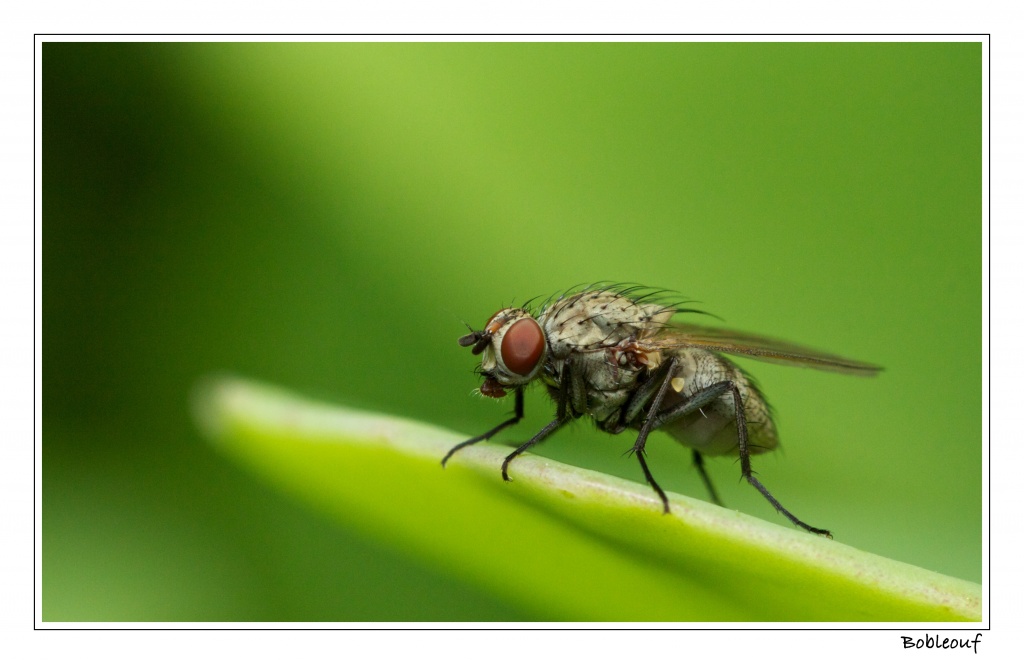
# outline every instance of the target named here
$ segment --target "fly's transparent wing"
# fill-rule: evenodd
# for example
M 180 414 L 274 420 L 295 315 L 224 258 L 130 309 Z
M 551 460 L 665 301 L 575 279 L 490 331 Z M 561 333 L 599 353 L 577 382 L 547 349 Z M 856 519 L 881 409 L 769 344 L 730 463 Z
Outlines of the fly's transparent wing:
M 644 347 L 660 350 L 689 347 L 698 348 L 720 353 L 748 356 L 762 361 L 863 376 L 874 376 L 883 369 L 879 366 L 853 360 L 811 349 L 787 342 L 761 336 L 719 328 L 712 328 L 689 324 L 668 322 L 656 336 L 643 341 Z

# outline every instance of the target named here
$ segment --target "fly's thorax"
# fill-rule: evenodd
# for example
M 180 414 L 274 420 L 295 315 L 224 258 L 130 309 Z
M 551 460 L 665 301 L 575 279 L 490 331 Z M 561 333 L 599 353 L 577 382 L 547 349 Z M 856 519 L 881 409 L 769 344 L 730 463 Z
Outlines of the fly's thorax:
M 566 359 L 549 358 L 541 375 L 553 398 L 557 400 L 566 379 L 567 370 L 580 377 L 582 386 L 586 393 L 586 414 L 592 417 L 600 424 L 609 421 L 618 422 L 620 411 L 631 398 L 641 379 L 657 367 L 662 357 L 661 352 L 649 350 L 630 337 L 615 346 L 599 348 L 595 350 L 575 350 Z
M 484 394 L 497 397 L 504 396 L 504 392 L 497 386 L 512 387 L 523 385 L 536 378 L 543 365 L 547 352 L 547 341 L 540 325 L 525 309 L 510 309 L 502 309 L 491 317 L 480 334 L 490 340 L 482 350 L 481 371 L 487 378 Z
M 657 304 L 638 303 L 627 297 L 609 290 L 597 290 L 578 293 L 560 300 L 545 308 L 538 318 L 549 344 L 549 351 L 555 358 L 564 358 L 574 351 L 585 351 L 614 346 L 627 339 L 645 339 L 656 333 L 671 317 L 673 309 Z
M 573 360 L 575 371 L 580 371 L 584 378 L 583 383 L 586 390 L 587 414 L 599 423 L 616 418 L 620 410 L 629 400 L 635 389 L 640 370 L 634 368 L 617 366 L 611 361 L 612 353 L 600 352 L 578 353 Z M 547 388 L 552 399 L 557 401 L 560 397 L 567 360 L 552 359 L 545 363 L 545 367 L 540 377 Z

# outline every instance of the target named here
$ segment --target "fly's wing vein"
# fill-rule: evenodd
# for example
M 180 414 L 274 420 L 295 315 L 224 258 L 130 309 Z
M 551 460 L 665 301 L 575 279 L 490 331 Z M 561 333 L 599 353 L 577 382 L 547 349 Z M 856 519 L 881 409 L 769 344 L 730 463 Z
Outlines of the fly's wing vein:
M 657 334 L 643 341 L 643 346 L 652 350 L 664 350 L 690 347 L 728 354 L 741 355 L 768 362 L 864 376 L 874 376 L 883 369 L 879 366 L 808 348 L 788 342 L 752 334 L 725 329 L 670 322 Z

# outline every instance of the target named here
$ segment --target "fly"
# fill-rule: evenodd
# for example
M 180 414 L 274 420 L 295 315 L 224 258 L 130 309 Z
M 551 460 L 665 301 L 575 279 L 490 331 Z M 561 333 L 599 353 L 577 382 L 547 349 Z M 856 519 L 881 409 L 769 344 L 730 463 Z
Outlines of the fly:
M 675 314 L 699 311 L 651 301 L 660 292 L 638 287 L 592 286 L 545 303 L 535 315 L 525 307 L 501 309 L 489 319 L 482 330 L 473 330 L 458 341 L 481 357 L 482 395 L 498 399 L 514 391 L 515 415 L 490 430 L 453 447 L 441 462 L 443 466 L 457 450 L 487 439 L 523 419 L 525 386 L 539 380 L 556 403 L 556 418 L 505 458 L 500 471 L 507 482 L 509 462 L 574 419 L 589 415 L 600 429 L 616 435 L 629 429 L 639 431 L 630 453 L 635 453 L 647 482 L 660 497 L 665 514 L 670 510 L 667 497 L 650 472 L 644 449 L 650 432 L 661 429 L 692 450 L 693 462 L 714 503 L 722 504 L 703 465 L 703 456 L 738 455 L 743 478 L 795 525 L 810 532 L 831 537 L 830 531 L 809 525 L 788 511 L 752 473 L 750 457 L 777 448 L 778 439 L 770 408 L 755 382 L 721 353 L 748 356 L 758 360 L 864 376 L 877 375 L 881 367 L 750 334 L 671 321 Z

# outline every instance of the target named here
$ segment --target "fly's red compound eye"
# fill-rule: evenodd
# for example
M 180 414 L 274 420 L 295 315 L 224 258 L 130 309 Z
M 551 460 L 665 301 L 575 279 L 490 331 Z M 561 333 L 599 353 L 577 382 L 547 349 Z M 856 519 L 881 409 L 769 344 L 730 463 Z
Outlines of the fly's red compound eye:
M 507 368 L 512 372 L 520 376 L 526 376 L 534 370 L 543 353 L 545 346 L 545 341 L 543 333 L 538 323 L 531 318 L 524 318 L 511 325 L 504 335 L 501 345 L 501 358 Z

